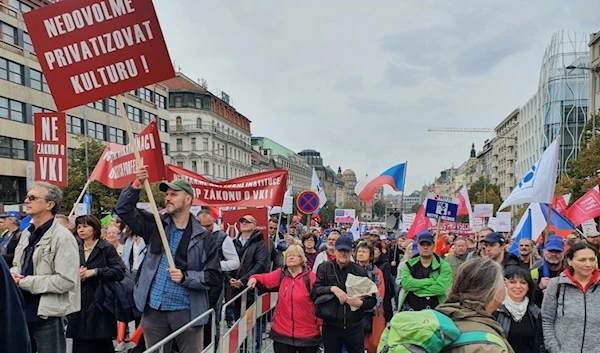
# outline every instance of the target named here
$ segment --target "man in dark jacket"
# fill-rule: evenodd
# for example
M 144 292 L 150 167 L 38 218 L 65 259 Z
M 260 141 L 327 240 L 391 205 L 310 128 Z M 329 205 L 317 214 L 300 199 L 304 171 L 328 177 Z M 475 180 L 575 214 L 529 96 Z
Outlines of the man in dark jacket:
M 19 242 L 21 234 L 20 227 L 20 223 L 21 217 L 18 212 L 8 212 L 0 217 L 4 219 L 4 226 L 7 232 L 4 237 L 0 238 L 0 252 L 5 260 L 7 264 L 12 264 L 14 256 L 15 250 Z
M 0 351 L 7 352 L 16 352 L 31 353 L 31 344 L 28 332 L 25 314 L 25 306 L 22 294 L 12 278 L 7 265 L 3 258 L 0 258 L 0 333 L 1 340 L 0 345 Z
M 137 179 L 133 184 L 122 191 L 114 210 L 133 233 L 143 237 L 148 247 L 143 264 L 138 273 L 139 277 L 134 294 L 136 306 L 142 313 L 141 325 L 143 329 L 146 346 L 150 347 L 202 314 L 209 310 L 209 288 L 220 285 L 220 268 L 218 247 L 214 238 L 197 220 L 190 212 L 194 195 L 193 189 L 187 181 L 177 180 L 170 183 L 161 183 L 159 189 L 165 193 L 166 214 L 162 218 L 167 240 L 176 266 L 171 269 L 153 215 L 145 211 L 136 208 L 142 185 L 149 176 L 146 167 L 140 167 L 135 170 Z M 180 353 L 197 352 L 203 349 L 203 333 L 202 326 L 208 323 L 208 317 L 197 322 L 196 326 L 187 330 L 176 338 Z M 171 351 L 170 343 L 164 351 Z
M 495 261 L 502 266 L 503 270 L 504 269 L 509 266 L 521 266 L 518 256 L 506 251 L 506 241 L 505 237 L 501 234 L 497 232 L 489 233 L 481 242 L 485 245 L 484 246 L 486 257 L 488 259 Z
M 551 279 L 559 276 L 565 268 L 564 265 L 564 241 L 560 236 L 554 235 L 548 236 L 548 238 L 544 246 L 543 255 L 543 259 L 535 263 L 531 272 L 532 281 L 538 286 L 533 291 L 533 302 L 539 307 L 541 307 L 545 291 Z
M 278 248 L 279 240 L 284 237 L 278 231 L 278 225 L 279 223 L 277 218 L 270 218 L 268 225 L 268 231 L 270 242 L 269 253 L 270 251 L 270 269 L 274 270 L 283 266 L 283 258 L 281 253 Z
M 338 303 L 336 319 L 332 321 L 324 320 L 323 324 L 322 333 L 325 352 L 330 353 L 340 353 L 344 345 L 349 353 L 364 353 L 364 335 L 363 320 L 364 312 L 372 309 L 376 304 L 376 295 L 360 298 L 347 295 L 345 285 L 348 274 L 367 278 L 367 272 L 358 264 L 351 262 L 352 240 L 347 237 L 339 237 L 335 244 L 335 260 L 325 262 L 318 267 L 317 278 L 310 296 L 314 302 L 321 296 L 329 294 L 336 295 L 332 300 Z M 352 311 L 350 306 L 359 307 L 357 311 Z

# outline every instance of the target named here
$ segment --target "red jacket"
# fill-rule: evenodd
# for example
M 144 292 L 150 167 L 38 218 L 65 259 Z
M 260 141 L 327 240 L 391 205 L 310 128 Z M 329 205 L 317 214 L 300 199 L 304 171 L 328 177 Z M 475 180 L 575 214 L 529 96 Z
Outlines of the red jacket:
M 308 276 L 311 290 L 316 279 L 316 274 L 311 271 L 305 270 L 293 279 L 288 270 L 279 268 L 269 273 L 263 274 L 257 274 L 250 277 L 256 279 L 258 283 L 268 291 L 275 291 L 279 286 L 278 295 L 278 300 L 274 310 L 274 314 L 273 323 L 271 331 L 271 340 L 294 346 L 315 346 L 319 345 L 321 340 L 320 327 L 322 325 L 321 320 L 315 316 L 315 308 L 310 296 L 310 292 L 306 285 L 304 277 Z M 280 284 L 282 270 L 285 274 Z

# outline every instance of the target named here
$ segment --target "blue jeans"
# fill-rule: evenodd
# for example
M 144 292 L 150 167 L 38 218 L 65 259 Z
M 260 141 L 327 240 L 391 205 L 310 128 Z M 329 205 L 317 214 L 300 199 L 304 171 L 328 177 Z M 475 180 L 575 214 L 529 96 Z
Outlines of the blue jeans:
M 64 322 L 62 317 L 51 317 L 45 320 L 41 319 L 36 322 L 28 324 L 29 331 L 32 344 L 32 352 L 43 353 L 66 353 L 66 339 L 65 335 Z

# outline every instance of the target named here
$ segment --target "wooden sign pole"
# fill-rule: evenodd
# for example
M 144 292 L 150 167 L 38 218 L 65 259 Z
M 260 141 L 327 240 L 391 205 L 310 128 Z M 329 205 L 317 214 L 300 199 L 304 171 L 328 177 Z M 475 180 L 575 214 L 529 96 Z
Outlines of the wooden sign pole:
M 71 217 L 74 213 L 78 204 L 79 204 L 87 189 L 92 180 L 90 179 L 88 179 L 82 190 L 73 206 L 72 210 L 71 211 L 68 216 L 69 220 Z
M 148 199 L 152 209 L 154 217 L 160 236 L 170 268 L 176 268 L 174 262 L 163 225 L 156 204 L 154 197 L 151 190 L 150 184 L 146 178 L 144 185 L 143 185 L 148 197 Z M 127 113 L 120 94 L 115 98 L 117 99 L 123 121 L 123 124 L 126 129 L 134 155 L 135 155 L 136 163 L 140 168 L 142 165 L 142 161 L 130 123 L 127 117 Z

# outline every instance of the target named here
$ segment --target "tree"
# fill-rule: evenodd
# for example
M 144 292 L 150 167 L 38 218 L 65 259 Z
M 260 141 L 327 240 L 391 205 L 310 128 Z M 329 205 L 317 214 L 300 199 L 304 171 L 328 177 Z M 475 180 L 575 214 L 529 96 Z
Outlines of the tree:
M 69 179 L 68 186 L 63 189 L 63 195 L 62 211 L 69 213 L 88 179 L 88 168 L 90 175 L 95 167 L 103 152 L 106 146 L 101 142 L 81 135 L 75 137 L 81 146 L 74 150 L 69 160 Z M 88 191 L 92 196 L 91 213 L 97 215 L 111 213 L 122 190 L 109 188 L 98 182 L 94 181 L 89 184 Z M 151 185 L 158 209 L 164 207 L 164 198 L 158 188 L 158 183 Z M 145 191 L 141 191 L 140 202 L 147 202 L 147 197 Z M 86 161 L 86 153 L 85 142 L 87 138 L 87 164 Z
M 381 217 L 385 217 L 386 215 L 386 202 L 382 200 L 379 200 L 373 204 L 373 212 L 375 216 Z
M 421 203 L 415 203 L 415 204 L 411 206 L 410 211 L 413 213 L 417 213 L 421 205 Z
M 480 177 L 476 182 L 472 184 L 469 190 L 468 189 L 469 198 L 473 207 L 476 204 L 494 204 L 494 213 L 497 211 L 503 200 L 502 200 L 499 186 L 495 184 L 491 184 L 489 178 Z
M 328 226 L 330 222 L 334 223 L 335 206 L 332 202 L 328 200 L 320 211 L 319 214 L 321 218 L 321 225 L 326 227 Z

